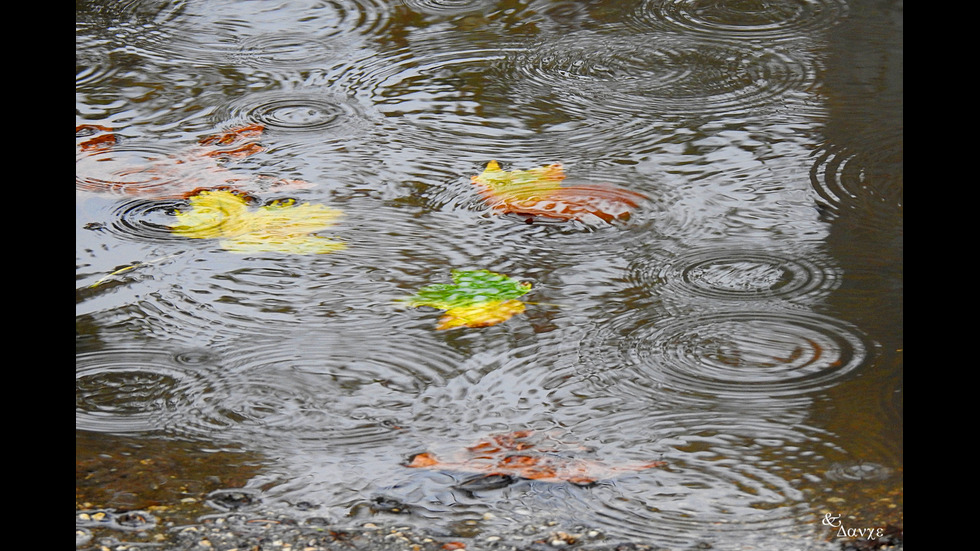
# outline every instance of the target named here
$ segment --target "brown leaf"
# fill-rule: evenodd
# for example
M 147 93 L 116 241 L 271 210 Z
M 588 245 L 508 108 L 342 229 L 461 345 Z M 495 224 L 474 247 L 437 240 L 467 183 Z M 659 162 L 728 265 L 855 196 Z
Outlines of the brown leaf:
M 265 151 L 265 147 L 256 142 L 265 130 L 262 125 L 254 124 L 229 129 L 223 132 L 201 138 L 195 146 L 137 164 L 113 157 L 111 153 L 118 140 L 112 129 L 98 125 L 81 125 L 76 127 L 77 148 L 76 163 L 76 186 L 80 189 L 95 192 L 110 192 L 144 196 L 154 199 L 172 199 L 186 197 L 202 190 L 232 190 L 248 193 L 267 192 L 310 188 L 311 184 L 302 181 L 277 178 L 261 175 L 240 174 L 223 167 L 222 161 L 241 159 Z
M 78 143 L 79 150 L 86 152 L 98 152 L 107 150 L 116 143 L 116 138 L 111 128 L 98 125 L 78 125 L 76 128 L 76 137 L 83 137 L 88 138 Z
M 528 170 L 503 171 L 496 161 L 491 161 L 480 175 L 471 178 L 473 184 L 477 187 L 482 198 L 497 214 L 514 214 L 529 218 L 540 217 L 561 220 L 591 221 L 597 218 L 607 223 L 617 219 L 628 218 L 631 211 L 646 199 L 645 195 L 608 184 L 595 184 L 562 186 L 565 175 L 562 165 L 558 163 Z
M 587 485 L 624 474 L 667 465 L 662 461 L 635 463 L 609 464 L 602 461 L 563 456 L 548 449 L 540 449 L 535 441 L 530 440 L 533 433 L 529 431 L 517 431 L 496 436 L 466 448 L 445 459 L 441 459 L 427 452 L 414 455 L 406 466 L 412 468 L 421 468 L 478 474 L 490 477 L 512 477 L 549 482 L 568 482 L 579 485 Z

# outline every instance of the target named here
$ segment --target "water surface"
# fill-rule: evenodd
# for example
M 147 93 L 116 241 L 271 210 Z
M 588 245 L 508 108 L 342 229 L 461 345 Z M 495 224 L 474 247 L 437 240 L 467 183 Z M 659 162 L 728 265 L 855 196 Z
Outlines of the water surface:
M 104 151 L 79 150 L 90 134 L 76 135 L 76 443 L 161 442 L 261 458 L 262 468 L 244 483 L 267 503 L 302 504 L 337 522 L 363 522 L 379 499 L 412 511 L 396 522 L 476 537 L 534 522 L 592 526 L 611 536 L 670 546 L 703 541 L 719 549 L 833 534 L 820 520 L 832 512 L 863 526 L 902 521 L 903 453 L 902 4 L 861 0 L 702 2 L 690 0 L 616 2 L 373 0 L 266 2 L 140 1 L 76 3 L 76 124 L 111 128 L 117 143 Z M 214 240 L 188 239 L 170 231 L 190 189 L 223 184 L 232 177 L 266 201 L 288 198 L 342 209 L 344 216 L 329 233 L 348 248 L 325 255 L 227 252 Z M 582 458 L 616 464 L 661 460 L 668 465 L 602 480 L 592 486 L 532 481 L 476 491 L 459 490 L 466 473 L 407 469 L 404 462 L 414 452 L 446 453 L 514 430 L 533 430 Z M 561 162 L 572 184 L 609 182 L 649 197 L 626 221 L 539 223 L 490 213 L 469 182 L 491 159 L 515 170 Z M 425 285 L 448 282 L 452 269 L 490 269 L 533 284 L 526 312 L 492 328 L 436 331 L 438 313 L 397 302 Z M 261 154 L 202 166 L 171 161 L 206 136 L 249 124 L 264 125 Z M 312 185 L 281 191 L 269 179 L 299 180 Z M 170 162 L 170 168 L 147 179 L 145 169 Z

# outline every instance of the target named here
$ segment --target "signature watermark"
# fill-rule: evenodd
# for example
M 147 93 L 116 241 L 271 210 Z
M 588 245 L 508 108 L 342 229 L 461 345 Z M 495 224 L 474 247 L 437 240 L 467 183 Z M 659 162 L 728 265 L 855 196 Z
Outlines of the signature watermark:
M 845 526 L 842 520 L 842 515 L 834 515 L 827 512 L 822 520 L 823 525 L 837 528 L 837 537 L 860 538 L 866 538 L 869 540 L 874 540 L 882 537 L 885 533 L 885 528 L 878 527 L 856 528 L 850 528 Z

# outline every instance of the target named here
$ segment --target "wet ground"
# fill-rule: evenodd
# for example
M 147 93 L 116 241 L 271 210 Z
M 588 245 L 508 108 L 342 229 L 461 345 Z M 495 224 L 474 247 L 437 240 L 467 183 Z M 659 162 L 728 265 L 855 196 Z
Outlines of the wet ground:
M 170 522 L 166 514 L 159 518 L 138 520 L 122 519 L 132 525 L 122 529 L 99 529 L 98 522 L 112 522 L 115 515 L 108 513 L 97 521 L 89 519 L 105 511 L 87 511 L 76 514 L 76 549 L 114 549 L 120 551 L 152 548 L 193 551 L 217 550 L 222 551 L 245 550 L 300 549 L 306 551 L 360 550 L 367 551 L 444 551 L 458 549 L 508 551 L 548 551 L 562 549 L 589 551 L 669 551 L 658 545 L 606 537 L 600 530 L 582 526 L 565 527 L 546 524 L 525 524 L 510 531 L 468 537 L 450 534 L 430 533 L 399 524 L 393 520 L 363 523 L 358 526 L 338 526 L 314 520 L 303 522 L 269 512 L 211 514 L 195 523 Z M 900 550 L 904 548 L 902 529 L 889 527 L 887 533 L 873 539 L 855 538 L 827 541 L 785 540 L 780 551 L 821 551 Z M 770 545 L 748 538 L 727 549 L 763 550 Z M 712 549 L 710 544 L 695 541 L 686 546 L 668 548 L 673 551 Z M 134 524 L 147 522 L 163 524 L 141 531 Z
M 563 549 L 587 551 L 650 551 L 667 549 L 651 543 L 608 536 L 598 527 L 559 524 L 543 514 L 538 522 L 516 523 L 507 530 L 483 531 L 477 522 L 461 522 L 450 530 L 421 528 L 417 522 L 402 522 L 412 516 L 412 506 L 379 498 L 354 506 L 348 518 L 336 519 L 319 516 L 316 505 L 305 503 L 272 506 L 263 503 L 260 492 L 241 488 L 261 467 L 262 459 L 243 452 L 205 450 L 168 441 L 140 440 L 81 434 L 76 440 L 76 550 L 134 551 L 140 548 L 185 551 L 301 550 L 306 551 L 447 551 L 457 549 L 507 551 L 539 551 Z M 876 496 L 873 526 L 885 527 L 885 533 L 874 538 L 840 537 L 829 527 L 825 539 L 786 539 L 782 551 L 849 551 L 903 549 L 901 528 L 889 524 L 900 519 L 901 496 Z M 738 542 L 726 542 L 725 549 L 766 550 L 772 541 L 742 536 Z M 710 549 L 715 546 L 703 541 L 692 541 L 689 546 L 670 548 L 675 551 Z

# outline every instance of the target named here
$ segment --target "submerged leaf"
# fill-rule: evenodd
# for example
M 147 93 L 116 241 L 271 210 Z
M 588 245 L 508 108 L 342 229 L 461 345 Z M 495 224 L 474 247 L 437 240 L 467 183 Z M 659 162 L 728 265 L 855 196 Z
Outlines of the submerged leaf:
M 495 436 L 459 451 L 444 460 L 429 452 L 415 454 L 405 466 L 412 468 L 420 468 L 478 474 L 480 479 L 490 477 L 512 477 L 549 482 L 568 482 L 579 485 L 586 485 L 631 472 L 635 472 L 666 465 L 664 461 L 612 464 L 601 461 L 569 456 L 567 451 L 540 446 L 541 442 L 532 439 L 533 431 L 515 431 L 510 433 Z M 463 484 L 471 485 L 472 479 Z
M 77 144 L 80 151 L 90 153 L 98 153 L 106 151 L 116 144 L 116 138 L 111 128 L 99 125 L 90 124 L 76 125 L 76 138 L 85 138 Z
M 498 324 L 525 310 L 524 303 L 516 299 L 530 291 L 532 285 L 512 278 L 485 270 L 468 271 L 454 270 L 452 274 L 453 284 L 435 284 L 424 287 L 407 300 L 413 307 L 428 306 L 446 311 L 437 328 L 441 330 L 459 327 L 484 327 Z
M 211 148 L 200 153 L 210 157 L 218 157 L 225 156 L 242 158 L 265 151 L 264 147 L 249 140 L 260 137 L 264 131 L 264 126 L 256 124 L 233 128 L 219 134 L 207 136 L 199 140 L 199 144 Z
M 229 191 L 203 191 L 190 198 L 190 211 L 176 213 L 179 224 L 171 227 L 175 234 L 187 237 L 202 239 L 221 238 L 221 245 L 224 249 L 236 252 L 278 252 L 300 254 L 324 254 L 345 248 L 345 243 L 314 234 L 333 225 L 342 212 L 322 205 L 306 203 L 296 206 L 292 200 L 276 203 L 250 211 L 246 197 Z
M 561 164 L 553 164 L 529 170 L 503 171 L 496 161 L 491 161 L 480 175 L 471 177 L 473 184 L 477 186 L 484 201 L 499 214 L 515 214 L 531 218 L 542 217 L 560 220 L 574 220 L 587 221 L 598 219 L 607 222 L 628 217 L 631 211 L 646 199 L 645 195 L 606 184 L 561 186 L 561 181 L 566 178 Z
M 234 127 L 220 133 L 201 138 L 196 146 L 173 152 L 163 156 L 147 158 L 135 163 L 125 154 L 116 159 L 111 153 L 118 140 L 110 127 L 87 124 L 76 126 L 76 185 L 85 190 L 95 192 L 112 192 L 143 195 L 160 199 L 183 198 L 202 189 L 235 189 L 248 192 L 311 188 L 312 184 L 303 181 L 260 175 L 239 174 L 225 167 L 224 162 L 248 157 L 267 150 L 258 141 L 265 129 L 259 124 Z

